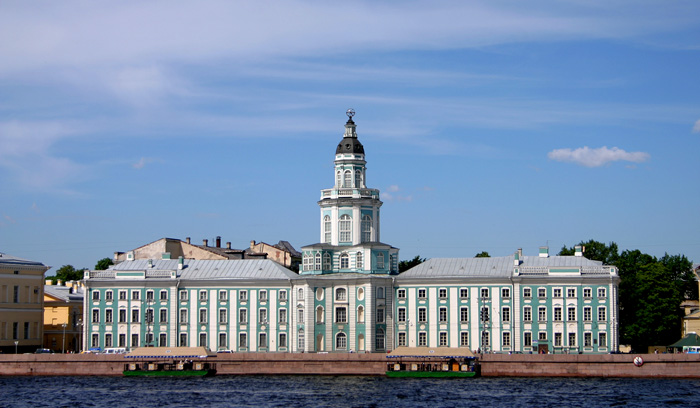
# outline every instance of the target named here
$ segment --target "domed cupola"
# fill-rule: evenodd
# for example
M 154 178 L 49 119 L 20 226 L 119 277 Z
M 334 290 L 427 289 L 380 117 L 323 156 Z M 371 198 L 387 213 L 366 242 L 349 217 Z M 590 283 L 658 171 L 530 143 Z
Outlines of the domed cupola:
M 354 109 L 348 109 L 346 113 L 349 118 L 345 125 L 345 132 L 342 141 L 337 145 L 336 154 L 350 154 L 348 153 L 364 154 L 364 148 L 357 137 L 356 126 L 352 118 L 355 114 Z

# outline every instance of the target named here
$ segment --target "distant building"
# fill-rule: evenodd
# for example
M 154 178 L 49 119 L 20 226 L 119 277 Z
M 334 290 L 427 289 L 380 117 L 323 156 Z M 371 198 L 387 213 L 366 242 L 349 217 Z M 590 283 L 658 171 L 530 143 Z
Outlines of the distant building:
M 684 313 L 682 324 L 682 328 L 681 337 L 684 337 L 688 334 L 693 333 L 700 334 L 700 303 L 696 300 L 687 300 L 681 303 L 681 307 Z M 698 292 L 700 296 L 700 264 L 694 264 L 693 268 L 698 284 Z
M 299 272 L 299 268 L 301 261 L 301 253 L 294 248 L 288 241 L 280 241 L 275 245 L 270 245 L 266 243 L 253 240 L 250 243 L 249 251 L 254 254 L 266 254 L 267 258 L 276 262 L 290 269 L 295 272 Z
M 42 347 L 43 335 L 43 299 L 44 273 L 51 268 L 39 262 L 19 258 L 0 252 L 0 349 L 3 353 L 26 352 L 32 352 Z
M 227 242 L 225 247 L 221 247 L 221 237 L 217 237 L 213 246 L 210 246 L 208 240 L 204 239 L 202 245 L 198 245 L 192 244 L 189 237 L 184 241 L 171 238 L 163 238 L 127 252 L 115 252 L 114 257 L 114 264 L 127 260 L 160 259 L 178 259 L 180 256 L 186 259 L 207 260 L 250 259 L 264 259 L 267 255 L 245 250 L 231 248 L 231 243 Z
M 49 279 L 44 287 L 44 334 L 43 347 L 58 353 L 63 352 L 82 352 L 80 335 L 82 334 L 84 289 L 82 282 L 63 282 L 59 280 L 57 285 L 53 285 Z

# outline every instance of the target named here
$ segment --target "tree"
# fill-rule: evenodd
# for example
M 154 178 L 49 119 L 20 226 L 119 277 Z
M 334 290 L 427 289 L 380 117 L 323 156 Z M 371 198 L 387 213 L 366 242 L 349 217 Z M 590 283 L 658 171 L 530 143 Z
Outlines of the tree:
M 105 258 L 101 259 L 97 262 L 95 266 L 95 270 L 104 270 L 108 269 L 109 266 L 114 264 L 111 258 Z
M 475 255 L 476 258 L 486 257 L 490 257 L 489 253 L 485 251 L 483 251 Z
M 607 265 L 614 265 L 618 257 L 618 247 L 616 243 L 611 241 L 609 245 L 591 239 L 587 242 L 581 241 L 578 245 L 586 248 L 583 255 L 588 259 L 600 261 Z M 564 245 L 558 255 L 575 255 L 575 246 L 568 248 Z
M 71 265 L 64 265 L 56 271 L 55 276 L 50 276 L 46 279 L 51 279 L 52 283 L 56 284 L 58 280 L 62 280 L 64 282 L 68 281 L 72 281 L 83 280 L 84 270 L 85 269 L 77 270 Z
M 426 260 L 425 258 L 421 258 L 417 254 L 413 259 L 406 261 L 408 260 L 400 261 L 399 264 L 399 273 L 403 272 L 416 266 L 422 263 Z

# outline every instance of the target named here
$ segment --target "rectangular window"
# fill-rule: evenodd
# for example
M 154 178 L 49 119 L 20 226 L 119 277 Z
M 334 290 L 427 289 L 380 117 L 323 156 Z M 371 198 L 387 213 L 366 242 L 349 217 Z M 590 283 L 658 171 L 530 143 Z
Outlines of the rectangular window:
M 99 309 L 93 309 L 92 312 L 92 323 L 99 323 L 100 319 L 99 318 Z
M 112 347 L 112 335 L 111 333 L 107 333 L 106 335 L 105 333 L 105 348 L 109 348 Z
M 29 339 L 30 337 L 30 326 L 29 322 L 24 322 L 24 339 Z
M 503 308 L 502 309 L 502 321 L 505 322 L 510 322 L 510 309 L 509 307 L 505 307 Z
M 182 347 L 187 347 L 188 342 L 187 339 L 187 334 L 185 333 L 180 333 L 179 340 L 179 346 Z
M 562 289 L 560 288 L 554 288 L 553 291 L 553 296 L 554 298 L 558 298 L 562 297 Z
M 547 316 L 546 309 L 545 307 L 539 307 L 538 312 L 538 321 L 542 322 L 547 320 L 546 317 Z
M 418 346 L 427 346 L 427 333 L 425 332 L 419 332 L 418 337 Z
M 207 334 L 205 333 L 200 333 L 199 338 L 199 344 L 197 344 L 201 347 L 206 347 L 207 345 Z
M 118 337 L 118 347 L 123 348 L 127 347 L 126 346 L 126 334 L 119 334 Z
M 404 289 L 398 289 L 397 292 L 397 298 L 400 299 L 405 299 L 406 297 L 406 290 Z
M 384 309 L 382 308 L 378 308 L 377 311 L 376 319 L 377 323 L 384 323 L 385 318 L 384 317 Z
M 159 294 L 159 297 L 160 301 L 167 301 L 168 297 L 168 291 L 166 290 L 161 290 Z
M 568 343 L 569 347 L 576 347 L 576 333 L 569 333 L 568 336 L 569 341 Z
M 163 308 L 159 310 L 159 322 L 162 323 L 167 323 L 168 319 L 167 320 L 168 310 Z
M 539 332 L 538 335 L 538 341 L 547 341 L 547 332 Z
M 460 346 L 464 347 L 469 346 L 469 333 L 467 332 L 461 332 L 460 335 Z
M 259 300 L 265 302 L 263 301 L 267 301 L 268 297 L 268 292 L 265 290 L 260 290 L 259 293 Z
M 576 289 L 574 288 L 567 288 L 567 297 L 570 298 L 575 298 L 576 296 Z
M 482 307 L 480 313 L 480 320 L 486 322 L 490 320 L 489 315 L 489 308 L 487 307 Z
M 287 309 L 279 309 L 278 313 L 279 317 L 279 323 L 282 324 L 286 324 L 288 320 L 288 316 Z
M 502 335 L 502 345 L 507 347 L 511 345 L 511 336 L 510 332 L 503 332 Z
M 154 321 L 154 313 L 153 309 L 150 309 L 150 308 L 146 310 L 146 323 L 153 323 Z
M 226 333 L 219 333 L 218 342 L 218 348 L 221 349 L 226 349 L 227 347 L 227 337 Z
M 119 300 L 127 300 L 127 292 L 124 290 L 120 290 L 119 293 Z
M 97 348 L 98 346 L 99 348 L 99 335 L 95 333 L 93 333 L 91 337 L 91 347 Z M 15 338 L 17 338 L 16 336 Z
M 112 323 L 113 321 L 113 313 L 112 309 L 106 309 L 105 312 L 105 323 Z
M 418 298 L 421 299 L 425 299 L 427 297 L 426 294 L 427 293 L 426 289 L 418 289 Z
M 583 317 L 584 321 L 591 321 L 592 319 L 592 308 L 590 307 L 584 307 L 583 311 L 584 315 Z
M 127 321 L 127 313 L 126 309 L 120 309 L 119 312 L 119 323 L 126 323 Z
M 132 334 L 131 337 L 131 346 L 132 348 L 140 346 L 139 345 L 139 335 L 137 334 Z
M 398 346 L 406 346 L 406 333 L 404 332 L 399 332 L 398 335 Z
M 187 290 L 183 290 L 179 292 L 179 295 L 180 301 L 187 301 L 188 299 L 188 292 Z
M 466 288 L 460 288 L 460 298 L 464 299 L 468 298 L 469 292 L 470 291 Z
M 605 332 L 599 332 L 598 335 L 598 346 L 602 348 L 605 347 L 607 347 L 607 336 Z
M 460 322 L 465 323 L 469 321 L 469 318 L 468 307 L 461 307 L 460 310 Z
M 134 290 L 133 292 L 132 290 L 132 300 L 140 300 L 140 292 L 138 290 Z
M 440 288 L 439 291 L 439 298 L 443 299 L 447 298 L 447 289 L 444 288 Z
M 532 333 L 530 332 L 525 332 L 524 335 L 524 346 L 529 347 L 533 346 L 532 345 Z
M 99 301 L 100 299 L 100 294 L 98 290 L 94 290 L 92 293 L 92 300 L 95 301 Z M 15 296 L 16 300 L 15 303 L 18 303 L 19 291 L 19 287 L 17 286 L 15 286 Z
M 304 324 L 304 310 L 302 309 L 298 309 L 297 312 L 297 323 L 300 324 Z
M 584 288 L 583 290 L 583 294 L 584 298 L 591 298 L 592 296 L 592 289 L 590 288 Z
M 197 321 L 201 324 L 203 324 L 207 323 L 207 310 L 205 309 L 200 309 L 199 312 L 199 321 Z
M 602 287 L 597 289 L 597 296 L 600 298 L 605 298 L 606 296 L 606 288 L 602 288 Z
M 588 332 L 585 332 L 584 335 L 584 347 L 592 347 L 592 333 Z
M 599 307 L 598 310 L 598 321 L 606 321 L 606 308 L 604 307 Z
M 336 319 L 336 323 L 346 323 L 347 321 L 347 309 L 344 307 L 337 307 L 335 310 Z
M 527 306 L 528 307 L 524 307 L 523 312 L 523 320 L 527 322 L 530 322 L 532 319 L 532 314 L 531 307 Z
M 440 307 L 439 312 L 439 321 L 440 323 L 444 323 L 447 322 L 447 308 L 445 307 Z
M 188 313 L 187 315 L 188 309 L 180 309 L 179 314 L 179 322 L 182 324 L 186 324 L 188 321 L 188 317 L 187 319 Z
M 267 314 L 267 309 L 259 309 L 259 323 L 263 324 L 267 324 L 268 323 Z
M 227 299 L 227 291 L 223 290 L 220 290 L 219 293 L 219 301 L 226 301 Z
M 267 333 L 262 332 L 260 333 L 259 334 L 259 342 L 258 346 L 261 348 L 266 348 L 267 346 Z
M 287 346 L 287 334 L 285 333 L 280 333 L 279 336 L 278 344 L 278 348 L 286 348 Z
M 160 333 L 159 336 L 159 341 L 158 345 L 161 347 L 167 347 L 167 334 L 165 333 Z
M 487 288 L 482 288 L 480 292 L 481 294 L 481 298 L 489 298 L 489 289 Z
M 485 331 L 482 331 L 482 346 L 489 346 L 490 344 L 490 339 L 489 332 Z
M 239 292 L 239 301 L 247 301 L 248 296 L 248 292 L 246 290 L 242 290 L 240 291 Z
M 239 323 L 242 324 L 246 324 L 247 322 L 247 309 L 240 309 L 239 312 Z
M 546 288 L 538 288 L 538 298 L 546 298 Z
M 448 345 L 447 338 L 447 333 L 445 332 L 440 332 L 439 335 L 439 345 L 444 347 Z
M 502 288 L 501 291 L 502 292 L 501 295 L 502 298 L 510 298 L 510 288 Z
M 207 301 L 207 291 L 203 290 L 201 291 L 199 291 L 199 301 Z
M 113 301 L 113 291 L 109 290 L 105 292 L 105 300 L 109 302 Z
M 560 307 L 556 307 L 553 309 L 554 313 L 553 320 L 556 321 L 561 321 L 562 319 L 562 308 Z
M 279 301 L 282 302 L 286 302 L 287 300 L 287 291 L 285 290 L 280 290 L 279 293 Z
M 576 321 L 576 308 L 574 307 L 569 307 L 567 311 L 567 320 L 570 321 Z
M 557 347 L 561 347 L 562 345 L 562 333 L 554 333 L 554 346 Z
M 423 307 L 422 307 L 418 309 L 418 321 L 419 323 L 423 323 L 427 322 L 427 309 Z
M 406 320 L 406 309 L 402 307 L 403 308 L 398 308 L 397 313 L 397 321 L 400 322 L 405 322 Z
M 149 302 L 153 302 L 154 300 L 154 292 L 149 290 L 149 291 L 146 292 L 146 301 Z
M 526 298 L 531 298 L 531 288 L 524 288 L 523 291 L 523 297 Z
M 219 324 L 226 324 L 227 322 L 227 309 L 219 309 Z

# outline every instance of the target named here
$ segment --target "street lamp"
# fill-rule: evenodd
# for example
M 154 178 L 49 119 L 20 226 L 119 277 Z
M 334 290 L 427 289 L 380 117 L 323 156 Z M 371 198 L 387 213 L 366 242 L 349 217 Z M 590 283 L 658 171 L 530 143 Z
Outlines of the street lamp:
M 15 346 L 15 354 L 17 354 L 17 350 L 18 344 L 19 343 L 16 339 L 14 342 Z
M 62 324 L 63 332 L 63 340 L 62 349 L 62 353 L 65 353 L 65 332 L 67 324 L 65 322 Z
M 77 326 L 79 331 L 78 336 L 78 340 L 77 351 L 79 354 L 82 350 L 82 331 L 83 323 L 82 319 L 78 319 Z

